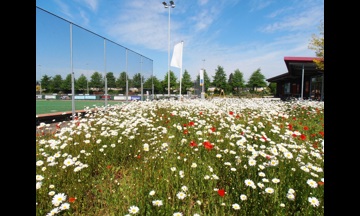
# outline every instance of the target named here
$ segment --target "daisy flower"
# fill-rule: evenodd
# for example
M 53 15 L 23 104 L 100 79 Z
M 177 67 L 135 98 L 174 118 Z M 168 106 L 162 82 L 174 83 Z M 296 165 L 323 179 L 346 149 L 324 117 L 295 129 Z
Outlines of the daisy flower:
M 139 208 L 136 206 L 130 206 L 130 208 L 128 210 L 130 214 L 137 214 L 139 212 Z
M 56 206 L 57 206 L 61 203 L 66 200 L 66 195 L 64 193 L 60 193 L 55 195 L 54 196 L 52 200 L 52 203 Z
M 155 200 L 151 202 L 153 203 L 152 204 L 155 206 L 162 206 L 163 204 L 162 200 Z
M 243 194 L 241 196 L 240 194 L 240 199 L 243 201 L 247 200 L 247 196 Z
M 247 186 L 252 186 L 250 187 L 254 186 L 254 182 L 251 180 L 247 179 L 246 178 L 245 183 Z
M 68 203 L 64 203 L 60 205 L 59 209 L 62 210 L 66 210 L 70 208 L 70 204 Z
M 236 204 L 232 204 L 232 208 L 236 210 L 239 210 L 240 209 L 240 205 L 235 203 Z
M 310 187 L 315 188 L 318 186 L 317 182 L 311 179 L 309 179 L 308 178 L 307 183 Z
M 271 194 L 274 192 L 274 189 L 272 188 L 267 188 L 266 187 L 265 192 Z
M 315 207 L 319 206 L 320 203 L 318 199 L 314 197 L 309 197 L 308 200 L 313 207 Z
M 280 181 L 280 179 L 274 178 L 272 180 L 273 183 L 279 183 Z
M 295 199 L 295 195 L 292 193 L 287 193 L 287 195 L 286 195 L 289 200 L 293 201 Z
M 149 192 L 150 197 L 151 196 L 155 195 L 155 191 L 153 190 Z
M 183 191 L 179 191 L 181 192 L 178 192 L 176 196 L 180 199 L 182 200 L 183 199 L 187 196 L 186 195 Z

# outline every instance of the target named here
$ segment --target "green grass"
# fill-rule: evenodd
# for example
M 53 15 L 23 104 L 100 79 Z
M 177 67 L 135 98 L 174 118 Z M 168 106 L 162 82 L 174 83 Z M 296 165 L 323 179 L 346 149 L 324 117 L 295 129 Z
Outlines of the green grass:
M 70 100 L 36 100 L 36 115 L 43 114 L 61 112 L 67 112 L 72 111 L 72 101 Z M 75 100 L 75 110 L 84 110 L 84 107 L 93 107 L 97 106 L 98 107 L 105 106 L 105 101 L 103 100 Z M 112 101 L 108 100 L 108 105 L 111 105 L 120 104 L 124 102 L 115 101 Z

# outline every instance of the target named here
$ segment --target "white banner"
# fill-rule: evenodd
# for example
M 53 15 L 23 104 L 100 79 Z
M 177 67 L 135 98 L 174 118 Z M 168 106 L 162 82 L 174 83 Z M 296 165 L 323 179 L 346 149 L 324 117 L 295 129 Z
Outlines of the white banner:
M 182 59 L 183 45 L 183 41 L 179 42 L 181 43 L 177 43 L 174 47 L 173 55 L 171 60 L 171 64 L 170 65 L 174 67 L 181 68 L 182 68 Z

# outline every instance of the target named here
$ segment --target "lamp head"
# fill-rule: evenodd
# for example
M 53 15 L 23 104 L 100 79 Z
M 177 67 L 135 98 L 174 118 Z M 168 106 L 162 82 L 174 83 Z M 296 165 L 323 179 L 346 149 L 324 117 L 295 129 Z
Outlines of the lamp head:
M 162 2 L 162 3 L 166 9 L 167 7 L 168 9 L 168 6 L 166 2 Z
M 174 1 L 171 1 L 169 2 L 172 8 L 176 7 L 175 6 L 175 5 Z

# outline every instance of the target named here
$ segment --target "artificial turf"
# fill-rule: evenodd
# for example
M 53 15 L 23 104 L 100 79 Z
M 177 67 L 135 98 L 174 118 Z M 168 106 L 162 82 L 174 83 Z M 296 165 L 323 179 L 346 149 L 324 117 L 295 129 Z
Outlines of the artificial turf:
M 72 100 L 36 100 L 36 115 L 60 112 L 65 112 L 72 111 Z M 75 110 L 84 110 L 85 107 L 89 107 L 92 108 L 96 106 L 97 107 L 104 107 L 105 105 L 105 100 L 75 100 Z M 114 101 L 108 100 L 107 103 L 109 105 L 122 104 L 123 102 L 118 101 Z

